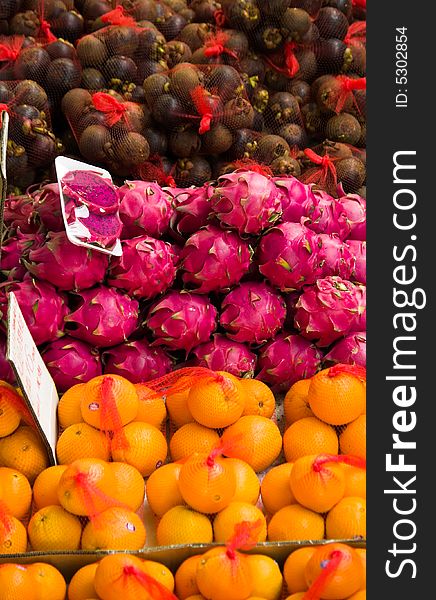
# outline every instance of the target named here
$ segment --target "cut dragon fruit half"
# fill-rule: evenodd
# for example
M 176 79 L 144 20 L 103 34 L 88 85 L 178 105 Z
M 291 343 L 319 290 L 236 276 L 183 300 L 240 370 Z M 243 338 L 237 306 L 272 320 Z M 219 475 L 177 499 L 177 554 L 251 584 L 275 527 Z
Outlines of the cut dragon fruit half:
M 119 197 L 116 189 L 110 180 L 93 171 L 75 170 L 65 174 L 62 179 L 63 192 L 66 196 L 74 201 L 77 206 L 85 205 L 91 213 L 106 214 L 115 213 L 119 208 Z

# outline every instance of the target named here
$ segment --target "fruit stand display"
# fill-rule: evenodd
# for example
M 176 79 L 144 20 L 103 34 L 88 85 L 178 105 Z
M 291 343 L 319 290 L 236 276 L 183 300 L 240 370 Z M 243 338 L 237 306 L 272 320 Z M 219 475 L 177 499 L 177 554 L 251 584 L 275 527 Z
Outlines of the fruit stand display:
M 131 598 L 232 600 L 365 599 L 366 477 L 366 289 L 365 5 L 347 0 L 120 0 L 5 0 L 0 8 L 0 108 L 4 158 L 0 277 L 0 599 L 78 600 Z

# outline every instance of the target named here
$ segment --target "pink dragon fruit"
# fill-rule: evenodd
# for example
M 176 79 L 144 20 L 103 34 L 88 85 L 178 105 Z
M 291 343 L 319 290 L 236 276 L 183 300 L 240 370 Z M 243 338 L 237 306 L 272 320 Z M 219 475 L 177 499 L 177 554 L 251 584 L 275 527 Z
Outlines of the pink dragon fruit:
M 0 264 L 2 273 L 7 276 L 9 280 L 22 280 L 27 271 L 21 261 L 27 259 L 30 250 L 38 248 L 42 246 L 45 240 L 44 236 L 39 233 L 23 233 L 18 229 L 15 236 L 8 239 L 3 243 L 1 255 L 1 260 Z
M 199 345 L 192 350 L 193 359 L 191 362 L 192 366 L 199 366 L 208 368 L 214 371 L 226 371 L 238 377 L 253 377 L 256 369 L 257 356 L 251 352 L 247 345 L 242 343 L 232 341 L 222 334 L 214 334 L 211 341 Z
M 366 200 L 357 194 L 349 194 L 338 199 L 346 214 L 348 222 L 350 223 L 351 231 L 346 239 L 364 241 L 366 240 Z
M 342 203 L 335 199 L 325 192 L 318 190 L 315 193 L 318 199 L 318 203 L 314 210 L 303 218 L 301 222 L 307 227 L 317 233 L 332 234 L 337 234 L 342 241 L 349 236 L 351 229 L 351 225 L 344 207 Z
M 59 232 L 64 230 L 64 224 L 63 220 L 60 200 L 59 185 L 56 183 L 51 183 L 43 186 L 31 194 L 34 200 L 34 209 L 40 221 L 47 231 Z
M 15 377 L 14 373 L 10 364 L 6 358 L 7 344 L 6 336 L 0 331 L 0 380 L 11 384 L 15 384 Z
M 366 285 L 366 242 L 357 240 L 347 239 L 346 243 L 353 257 L 354 263 L 354 267 L 353 272 L 350 279 L 359 283 Z
M 217 312 L 207 297 L 191 293 L 185 290 L 179 291 L 173 290 L 168 293 L 151 307 L 146 320 L 146 324 L 153 334 L 154 340 L 152 345 L 162 345 L 174 350 L 185 350 L 187 354 L 196 346 L 209 340 L 211 334 L 215 331 Z
M 317 345 L 322 347 L 327 346 L 344 336 L 355 331 L 365 330 L 366 302 L 365 286 L 359 286 L 337 276 L 330 276 L 322 279 L 318 279 L 314 286 L 306 286 L 297 304 L 297 311 L 295 317 L 295 328 L 300 331 L 303 336 L 310 340 L 317 340 Z
M 74 293 L 79 301 L 79 307 L 65 318 L 66 324 L 65 329 L 70 335 L 96 347 L 109 347 L 122 343 L 134 332 L 138 325 L 138 314 L 139 303 L 135 300 L 115 289 L 101 285 L 94 288 Z
M 182 278 L 185 284 L 192 285 L 197 293 L 208 293 L 214 291 L 225 291 L 240 281 L 243 275 L 247 273 L 250 267 L 251 255 L 248 243 L 242 240 L 236 232 L 224 231 L 214 225 L 209 225 L 191 236 L 187 241 L 180 257 L 181 269 L 183 273 Z
M 274 177 L 273 181 L 281 193 L 282 211 L 281 222 L 289 222 L 300 223 L 302 217 L 306 217 L 312 214 L 319 202 L 312 189 L 312 185 L 304 184 L 294 177 L 291 176 L 287 177 Z
M 42 281 L 38 281 L 27 275 L 22 282 L 12 282 L 4 285 L 0 293 L 0 311 L 4 325 L 6 326 L 8 301 L 7 293 L 14 292 L 22 312 L 36 345 L 55 340 L 63 335 L 64 325 L 64 319 L 69 312 L 64 295 L 60 294 L 51 284 Z
M 238 231 L 240 235 L 256 235 L 272 225 L 281 217 L 282 209 L 281 194 L 271 178 L 254 171 L 237 170 L 231 173 L 222 175 L 218 180 L 218 184 L 211 199 L 211 206 L 214 213 L 224 227 L 229 227 Z
M 345 279 L 350 279 L 355 267 L 355 257 L 348 245 L 340 240 L 337 234 L 318 234 L 319 252 L 321 262 L 322 272 L 321 277 L 333 276 L 337 275 Z
M 285 320 L 284 327 L 287 331 L 294 329 L 294 320 L 296 312 L 296 307 L 297 303 L 302 291 L 295 291 L 287 293 L 284 297 L 287 311 Z
M 4 208 L 4 225 L 8 228 L 10 232 L 15 232 L 18 228 L 24 233 L 33 233 L 37 232 L 40 226 L 34 218 L 34 202 L 32 197 L 26 194 L 21 196 L 13 196 L 6 198 Z
M 144 181 L 126 181 L 124 185 L 118 191 L 121 200 L 120 215 L 123 225 L 122 238 L 126 239 L 138 236 L 148 235 L 157 238 L 161 237 L 168 231 L 170 220 L 173 214 L 172 201 L 171 196 L 156 183 L 152 183 Z
M 166 190 L 172 197 L 175 210 L 171 218 L 171 229 L 181 236 L 188 236 L 194 233 L 207 224 L 211 209 L 210 199 L 213 193 L 212 185 L 206 184 L 204 186 L 196 188 L 166 188 Z
M 120 201 L 117 190 L 110 180 L 103 177 L 94 171 L 77 170 L 66 173 L 62 179 L 62 188 L 64 195 L 78 206 L 85 205 L 91 213 L 102 214 L 111 214 L 116 212 L 119 208 Z
M 318 236 L 301 224 L 288 222 L 272 228 L 261 240 L 258 250 L 259 272 L 268 279 L 270 283 L 282 291 L 289 291 L 301 289 L 304 285 L 314 283 L 321 272 L 318 242 Z
M 38 278 L 49 282 L 61 290 L 83 290 L 103 281 L 108 265 L 108 257 L 100 252 L 93 252 L 83 247 L 72 244 L 68 239 L 65 232 L 49 232 L 45 246 L 29 252 L 29 262 L 25 262 L 27 269 Z
M 135 383 L 143 382 L 160 377 L 172 371 L 173 363 L 170 357 L 160 348 L 154 348 L 145 340 L 133 340 L 106 350 L 102 355 L 102 359 L 104 366 L 104 373 L 116 374 L 124 377 Z
M 108 275 L 108 281 L 109 285 L 125 290 L 132 296 L 136 298 L 150 299 L 167 290 L 173 283 L 176 273 L 176 268 L 174 263 L 177 259 L 170 244 L 147 236 L 122 241 L 122 247 L 123 253 L 121 257 L 112 258 Z
M 246 342 L 250 344 L 261 344 L 271 339 L 283 326 L 286 315 L 286 305 L 281 295 L 265 282 L 245 282 L 233 289 L 224 299 L 221 306 L 222 310 L 220 318 L 220 324 L 226 331 L 229 338 L 237 342 Z
M 334 344 L 329 353 L 325 356 L 324 361 L 327 366 L 338 363 L 356 365 L 366 367 L 366 332 L 359 332 L 349 334 Z
M 102 369 L 98 350 L 93 348 L 81 341 L 66 336 L 61 339 L 55 341 L 47 345 L 42 353 L 42 357 L 56 385 L 58 392 L 64 392 L 74 385 L 80 383 L 85 383 L 91 379 L 102 374 Z
M 321 367 L 322 355 L 321 351 L 313 344 L 299 335 L 284 332 L 278 335 L 271 341 L 261 348 L 258 360 L 258 368 L 260 370 L 256 378 L 272 386 L 273 390 L 279 392 L 284 391 L 288 391 L 291 385 L 299 380 L 312 377 Z

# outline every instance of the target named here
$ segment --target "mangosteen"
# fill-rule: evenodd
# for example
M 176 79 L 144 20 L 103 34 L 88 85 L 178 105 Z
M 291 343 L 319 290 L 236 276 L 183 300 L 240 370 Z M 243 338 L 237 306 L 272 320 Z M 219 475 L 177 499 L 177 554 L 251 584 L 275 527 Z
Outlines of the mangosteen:
M 225 153 L 230 149 L 233 143 L 233 137 L 230 129 L 221 123 L 217 123 L 211 127 L 212 128 L 201 136 L 201 150 L 203 154 L 210 155 L 216 155 Z
M 28 147 L 26 149 L 28 157 L 28 162 L 29 166 L 38 167 L 44 166 L 51 162 L 55 157 L 57 153 L 57 148 L 56 141 L 53 135 L 38 133 L 36 133 L 29 141 Z
M 200 156 L 196 156 L 191 158 L 182 158 L 177 161 L 174 175 L 177 185 L 180 187 L 201 186 L 208 181 L 209 181 L 212 175 L 212 170 L 210 165 L 207 160 Z
M 290 4 L 290 0 L 262 0 L 259 6 L 263 14 L 268 17 L 273 18 L 278 18 L 282 19 L 283 15 L 287 9 Z
M 108 127 L 107 122 L 107 118 L 106 113 L 98 111 L 94 109 L 89 108 L 86 112 L 82 113 L 76 113 L 72 115 L 69 119 L 72 128 L 76 135 L 80 135 L 86 128 L 92 125 L 100 125 Z
M 258 146 L 259 133 L 255 132 L 250 129 L 245 129 L 244 128 L 233 131 L 233 143 L 229 151 L 229 156 L 230 160 L 236 160 L 244 158 L 252 158 Z
M 75 10 L 65 11 L 55 18 L 51 18 L 51 31 L 58 37 L 74 42 L 81 36 L 83 35 L 84 29 L 84 17 Z
M 365 148 L 366 146 L 366 123 L 361 123 L 361 134 L 358 141 L 354 144 L 360 148 Z
M 351 53 L 343 41 L 336 38 L 331 38 L 329 39 L 322 40 L 314 46 L 314 50 L 317 60 L 319 75 L 326 74 L 339 74 L 344 68 L 344 66 L 352 61 L 352 57 Z
M 148 126 L 150 126 L 151 117 L 150 112 L 148 109 L 132 102 L 126 102 L 125 105 L 126 110 L 125 115 L 125 121 L 129 124 L 129 129 L 138 133 L 142 133 L 143 129 Z
M 67 92 L 62 99 L 61 106 L 64 115 L 68 118 L 82 115 L 86 111 L 88 111 L 92 104 L 92 96 L 88 91 L 80 88 L 76 88 Z
M 288 123 L 297 123 L 301 122 L 300 106 L 299 105 L 297 99 L 288 92 L 277 92 L 269 98 L 268 115 L 271 120 L 271 127 L 276 129 L 281 126 Z
M 24 119 L 31 119 L 29 120 L 37 119 L 41 119 L 41 113 L 35 106 L 24 104 L 14 106 L 14 116 L 18 116 Z
M 288 176 L 299 177 L 301 174 L 301 167 L 298 160 L 287 154 L 286 154 L 272 161 L 270 165 L 269 165 L 275 177 L 276 176 Z
M 120 161 L 122 165 L 129 167 L 134 167 L 146 161 L 149 157 L 150 149 L 147 140 L 140 134 L 136 132 L 125 132 L 120 136 L 113 137 L 112 148 L 116 159 Z
M 263 83 L 265 76 L 265 71 L 266 71 L 264 62 L 260 58 L 260 57 L 254 54 L 249 54 L 251 55 L 245 57 L 240 61 L 239 66 L 240 72 L 245 74 L 249 77 L 257 77 L 259 83 Z
M 251 34 L 253 43 L 258 50 L 262 52 L 270 52 L 278 49 L 282 44 L 284 39 L 282 33 L 278 27 L 262 25 Z
M 151 110 L 156 99 L 163 94 L 167 93 L 170 88 L 170 80 L 168 76 L 160 73 L 156 73 L 146 78 L 143 83 L 143 89 L 145 97 L 145 102 Z
M 8 140 L 7 145 L 6 160 L 8 177 L 13 178 L 22 173 L 27 169 L 28 165 L 28 159 L 26 151 L 24 147 L 18 144 L 11 140 Z
M 278 131 L 278 135 L 282 137 L 287 142 L 290 147 L 297 147 L 303 150 L 308 144 L 308 138 L 305 129 L 299 125 L 295 123 L 289 123 L 282 126 Z
M 47 108 L 48 99 L 45 91 L 37 82 L 30 80 L 24 80 L 19 82 L 15 88 L 14 93 L 16 98 L 19 98 L 20 103 L 34 106 L 40 110 L 43 110 Z
M 297 8 L 288 8 L 280 20 L 280 25 L 290 40 L 301 41 L 310 29 L 312 21 L 308 13 L 304 10 Z
M 117 55 L 129 56 L 130 57 L 134 54 L 138 47 L 138 35 L 135 28 L 124 26 L 114 26 L 107 29 L 105 36 L 105 43 L 110 55 L 110 56 Z
M 284 74 L 279 72 L 271 67 L 267 67 L 265 72 L 265 76 L 264 85 L 272 91 L 284 91 L 289 81 L 289 77 Z
M 13 99 L 15 95 L 7 84 L 1 81 L 0 82 L 0 103 L 6 104 L 12 100 Z
M 77 55 L 83 67 L 101 67 L 105 64 L 109 54 L 108 50 L 104 42 L 93 35 L 89 34 L 80 39 L 77 44 Z
M 63 96 L 67 91 L 77 87 L 80 85 L 81 77 L 81 70 L 79 64 L 67 58 L 60 58 L 52 61 L 48 69 L 45 80 L 46 87 L 49 91 L 51 96 L 56 97 Z
M 138 67 L 136 82 L 138 85 L 142 85 L 145 79 L 151 75 L 158 73 L 166 73 L 169 69 L 168 64 L 163 60 L 145 60 L 138 63 L 137 67 Z
M 141 85 L 134 85 L 129 93 L 129 99 L 134 102 L 142 104 L 145 104 L 145 94 L 143 89 Z M 127 99 L 127 95 L 125 94 L 125 95 Z
M 202 86 L 204 81 L 204 76 L 201 70 L 189 63 L 180 63 L 170 74 L 171 83 L 170 84 L 170 90 L 175 96 L 188 105 L 190 105 L 192 101 L 192 91 L 199 86 Z
M 9 33 L 9 25 L 8 21 L 4 19 L 0 19 L 0 35 L 8 35 Z M 1 11 L 1 7 L 0 9 Z
M 255 155 L 255 159 L 262 163 L 269 164 L 278 158 L 285 156 L 286 154 L 290 154 L 290 148 L 287 142 L 281 136 L 267 134 L 262 136 L 258 141 L 258 146 Z
M 299 64 L 299 69 L 295 77 L 304 81 L 311 82 L 316 75 L 318 69 L 317 58 L 314 51 L 309 48 L 299 48 L 295 50 L 295 56 Z
M 21 7 L 21 0 L 4 0 L 0 6 L 0 19 L 5 20 L 11 18 Z
M 266 128 L 264 114 L 257 111 L 254 111 L 254 116 L 252 128 L 255 131 L 261 132 L 265 130 L 266 130 Z
M 171 40 L 173 41 L 168 42 L 165 47 L 168 66 L 172 68 L 176 65 L 182 62 L 187 62 L 191 58 L 192 54 L 191 50 L 187 44 L 183 42 L 175 40 Z
M 202 145 L 202 142 L 197 132 L 193 128 L 186 127 L 173 132 L 169 138 L 169 148 L 172 154 L 179 158 L 188 158 L 198 153 Z
M 75 59 L 77 55 L 74 46 L 69 42 L 62 39 L 50 43 L 44 47 L 48 53 L 51 59 L 64 58 Z
M 185 26 L 187 25 L 187 21 L 183 16 L 177 13 L 168 16 L 161 19 L 156 20 L 156 25 L 159 30 L 163 35 L 169 41 L 177 37 Z
M 40 26 L 40 21 L 35 11 L 29 10 L 24 12 L 18 13 L 13 16 L 9 23 L 9 33 L 13 35 L 20 35 L 36 37 L 38 33 Z
M 352 0 L 323 0 L 323 6 L 333 7 L 341 11 L 349 21 L 352 16 L 353 8 L 353 4 Z
M 320 40 L 320 33 L 316 25 L 312 22 L 310 27 L 309 29 L 304 36 L 303 35 L 299 41 L 299 43 L 305 46 L 308 46 L 313 45 Z
M 245 128 L 252 128 L 254 117 L 254 110 L 250 102 L 242 97 L 237 97 L 227 102 L 224 107 L 223 117 L 222 120 L 224 124 L 228 126 L 231 130 Z
M 171 94 L 161 94 L 155 101 L 152 107 L 152 113 L 153 117 L 156 121 L 167 129 L 170 129 L 180 124 L 181 118 L 185 111 L 180 101 Z
M 206 74 L 205 84 L 209 90 L 216 92 L 224 103 L 237 96 L 241 91 L 241 76 L 236 69 L 228 65 L 217 65 L 215 66 L 208 66 L 205 72 Z
M 179 12 L 185 8 L 186 8 L 187 4 L 186 0 L 165 0 L 165 4 L 170 7 L 173 11 L 178 13 Z
M 185 43 L 189 46 L 192 52 L 201 48 L 204 44 L 207 37 L 211 33 L 212 29 L 211 25 L 207 23 L 193 23 L 185 26 L 180 33 L 179 39 Z
M 106 81 L 104 77 L 100 71 L 94 68 L 85 68 L 82 72 L 81 86 L 86 89 L 95 91 L 102 90 L 106 87 Z
M 149 145 L 150 151 L 150 156 L 158 155 L 160 156 L 164 155 L 167 151 L 168 143 L 167 137 L 164 132 L 159 129 L 153 128 L 149 127 L 151 128 L 147 128 L 142 132 Z
M 201 23 L 208 23 L 206 22 L 215 23 L 215 12 L 222 8 L 219 0 L 193 0 L 190 3 L 190 8 L 194 11 L 195 17 L 194 21 Z
M 85 129 L 81 135 L 79 141 L 79 150 L 86 160 L 98 162 L 104 162 L 107 158 L 106 150 L 110 146 L 111 138 L 109 130 L 105 127 L 101 125 L 91 125 Z
M 225 14 L 229 23 L 232 28 L 239 29 L 245 31 L 252 31 L 255 27 L 261 23 L 262 16 L 255 0 L 229 0 L 226 2 L 221 2 L 223 6 Z
M 317 79 L 312 85 L 312 95 L 322 112 L 329 114 L 336 112 L 336 108 L 341 94 L 341 83 L 335 76 L 325 75 Z M 345 97 L 343 108 L 348 111 L 353 107 L 353 97 L 351 93 Z
M 329 139 L 353 145 L 359 141 L 362 131 L 360 123 L 353 115 L 346 113 L 341 113 L 330 118 L 327 123 L 326 128 L 326 135 Z
M 264 86 L 260 85 L 256 87 L 251 95 L 250 100 L 253 107 L 257 112 L 261 114 L 265 112 L 269 104 L 270 96 L 268 89 Z
M 325 39 L 332 38 L 343 40 L 347 33 L 349 25 L 347 17 L 339 9 L 329 6 L 328 6 L 320 9 L 320 10 L 314 22 L 318 29 L 321 37 Z
M 343 159 L 352 157 L 353 155 L 352 151 L 350 146 L 346 144 L 338 142 L 334 142 L 329 140 L 324 140 L 320 148 L 314 148 L 315 152 L 321 155 L 327 155 L 337 160 L 341 160 Z
M 194 22 L 195 18 L 195 13 L 192 9 L 187 7 L 178 12 L 185 20 L 186 24 Z
M 290 81 L 286 91 L 292 94 L 300 105 L 300 107 L 310 102 L 311 98 L 311 88 L 309 84 L 305 81 L 301 79 L 296 79 Z
M 346 193 L 356 193 L 366 180 L 366 169 L 364 163 L 355 157 L 351 157 L 340 160 L 335 163 L 338 181 L 342 183 L 343 188 Z
M 125 0 L 123 3 L 124 8 L 133 16 L 136 21 L 147 20 L 153 21 L 157 18 L 158 14 L 157 9 L 158 9 L 157 4 L 154 0 Z
M 45 76 L 49 67 L 51 60 L 47 51 L 40 47 L 32 46 L 21 51 L 14 64 L 14 75 L 18 80 L 29 79 L 36 81 L 39 83 L 45 80 Z
M 122 82 L 134 82 L 137 77 L 137 67 L 134 61 L 129 57 L 120 55 L 116 55 L 107 60 L 104 66 L 104 73 L 108 81 L 115 80 Z
M 317 15 L 323 4 L 323 0 L 291 0 L 290 4 L 292 8 L 293 7 L 302 9 L 306 11 L 311 17 L 315 17 Z
M 364 45 L 358 45 L 347 48 L 344 55 L 345 59 L 345 63 L 344 68 L 348 72 L 354 73 L 360 76 L 364 76 L 366 72 L 366 49 Z
M 138 60 L 144 60 L 145 58 L 153 60 L 159 60 L 165 57 L 166 53 L 165 47 L 166 45 L 166 40 L 165 38 L 154 25 L 142 23 L 141 28 L 137 30 L 138 47 L 136 51 L 136 56 Z
M 320 111 L 318 106 L 315 102 L 311 102 L 301 107 L 301 113 L 303 120 L 304 126 L 308 134 L 318 139 L 325 139 L 326 136 L 325 131 L 327 119 Z

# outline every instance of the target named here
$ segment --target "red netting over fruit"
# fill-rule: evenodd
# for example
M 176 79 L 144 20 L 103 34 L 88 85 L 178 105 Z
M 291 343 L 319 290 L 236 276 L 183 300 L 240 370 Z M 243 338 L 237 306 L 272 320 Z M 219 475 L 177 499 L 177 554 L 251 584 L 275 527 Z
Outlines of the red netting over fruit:
M 320 455 L 313 461 L 312 466 L 313 471 L 322 475 L 324 473 L 328 474 L 329 470 L 327 465 L 336 463 L 343 464 L 366 470 L 366 460 L 363 458 L 354 456 L 346 455 Z
M 303 594 L 302 600 L 320 600 L 322 597 L 327 584 L 335 574 L 343 559 L 343 553 L 339 550 L 333 550 L 328 559 L 324 563 L 320 574 L 314 581 L 308 590 Z
M 133 564 L 124 566 L 121 574 L 116 582 L 120 582 L 127 592 L 131 587 L 131 583 L 132 581 L 145 591 L 144 592 L 150 600 L 177 600 L 177 597 L 166 587 L 139 567 Z
M 207 368 L 201 367 L 184 367 L 162 377 L 146 382 L 148 388 L 160 395 L 164 394 L 168 395 L 182 392 L 191 388 L 194 384 L 199 383 L 217 382 L 225 389 L 230 386 L 225 377 Z
M 329 368 L 328 375 L 330 377 L 335 377 L 343 373 L 350 374 L 362 381 L 366 381 L 366 368 L 362 366 L 357 365 L 341 364 L 337 364 Z
M 313 184 L 332 195 L 336 196 L 338 183 L 337 178 L 337 174 L 335 164 L 335 159 L 326 154 L 323 156 L 318 155 L 311 148 L 305 148 L 304 154 L 314 166 L 306 169 L 299 179 L 306 184 Z
M 230 560 L 235 560 L 237 550 L 249 550 L 256 546 L 259 536 L 258 534 L 262 527 L 262 522 L 260 519 L 254 522 L 244 521 L 236 524 L 234 528 L 234 532 L 231 538 L 226 542 L 227 555 Z

